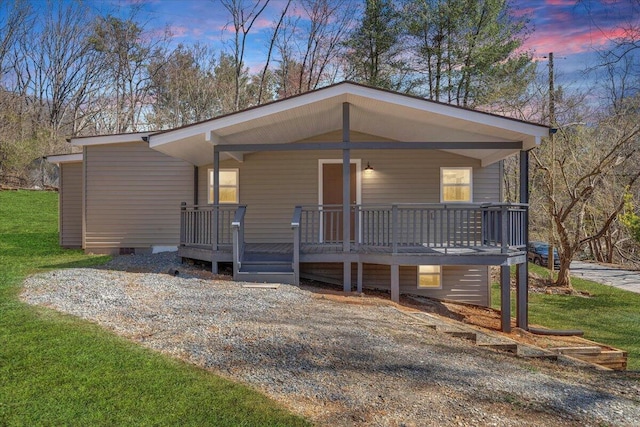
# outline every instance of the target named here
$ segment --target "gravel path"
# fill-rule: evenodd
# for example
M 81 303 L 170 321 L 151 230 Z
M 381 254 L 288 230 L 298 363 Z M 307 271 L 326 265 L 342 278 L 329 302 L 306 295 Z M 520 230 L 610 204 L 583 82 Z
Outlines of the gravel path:
M 243 288 L 241 284 L 223 280 L 205 280 L 194 276 L 195 271 L 179 264 L 172 253 L 149 256 L 123 256 L 100 268 L 61 270 L 33 276 L 25 282 L 22 298 L 29 303 L 43 305 L 93 321 L 143 345 L 185 360 L 229 378 L 246 383 L 282 402 L 293 411 L 308 417 L 319 425 L 377 425 L 381 426 L 466 425 L 520 426 L 525 425 L 637 425 L 640 418 L 640 384 L 637 375 L 594 371 L 545 362 L 530 362 L 475 347 L 462 340 L 437 333 L 401 311 L 393 303 L 370 297 L 353 297 L 337 302 L 322 293 L 287 285 L 274 289 Z M 165 273 L 171 266 L 181 271 L 176 277 Z

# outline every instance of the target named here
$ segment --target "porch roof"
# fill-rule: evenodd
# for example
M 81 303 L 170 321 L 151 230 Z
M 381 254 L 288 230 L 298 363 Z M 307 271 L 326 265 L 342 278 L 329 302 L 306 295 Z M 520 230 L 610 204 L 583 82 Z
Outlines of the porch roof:
M 227 148 L 234 145 L 254 146 L 264 144 L 291 144 L 343 129 L 343 103 L 350 103 L 350 131 L 376 136 L 381 141 L 396 141 L 404 146 L 419 142 L 422 149 L 430 147 L 428 143 L 434 143 L 434 148 L 481 160 L 483 165 L 487 165 L 516 153 L 521 149 L 528 150 L 540 143 L 541 138 L 548 135 L 548 127 L 537 124 L 472 110 L 348 82 L 338 84 L 191 125 L 149 135 L 149 146 L 168 155 L 182 159 L 199 166 L 212 162 L 212 145 L 223 145 Z M 230 157 L 242 160 L 243 146 L 236 152 L 229 150 L 221 154 L 221 158 Z M 441 148 L 450 142 L 452 148 Z

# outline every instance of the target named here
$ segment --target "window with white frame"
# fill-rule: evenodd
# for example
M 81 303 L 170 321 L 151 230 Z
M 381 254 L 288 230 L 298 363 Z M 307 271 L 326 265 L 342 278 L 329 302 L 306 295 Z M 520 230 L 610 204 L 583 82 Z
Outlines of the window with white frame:
M 224 204 L 224 203 L 235 204 L 239 203 L 239 169 L 220 169 L 219 174 L 219 203 Z M 209 204 L 213 203 L 214 193 L 214 169 L 208 169 L 208 202 Z
M 441 202 L 472 202 L 472 196 L 473 192 L 472 183 L 472 167 L 441 167 Z
M 419 265 L 417 271 L 417 287 L 420 289 L 442 289 L 442 275 L 441 266 L 437 265 Z

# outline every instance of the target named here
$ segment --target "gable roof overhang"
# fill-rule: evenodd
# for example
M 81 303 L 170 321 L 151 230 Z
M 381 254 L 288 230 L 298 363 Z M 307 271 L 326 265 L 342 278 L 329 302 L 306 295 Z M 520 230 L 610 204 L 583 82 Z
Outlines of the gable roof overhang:
M 95 145 L 126 143 L 146 141 L 151 132 L 133 132 L 131 133 L 126 133 L 106 135 L 88 136 L 70 138 L 68 141 L 72 145 L 81 147 Z
M 199 166 L 211 163 L 214 144 L 225 148 L 220 159 L 231 157 L 240 160 L 245 152 L 258 150 L 261 145 L 269 146 L 294 143 L 342 129 L 343 123 L 343 103 L 349 103 L 349 130 L 376 136 L 385 141 L 397 142 L 399 149 L 412 147 L 440 149 L 480 160 L 483 166 L 496 162 L 520 151 L 534 148 L 548 133 L 548 127 L 537 124 L 472 110 L 348 82 L 338 84 L 180 128 L 149 135 L 149 147 Z M 383 148 L 393 148 L 393 144 L 386 144 Z M 238 151 L 231 150 L 237 145 Z
M 83 161 L 83 153 L 72 153 L 74 154 L 69 154 L 49 155 L 44 158 L 50 163 L 61 165 L 59 164 L 74 163 L 78 163 Z

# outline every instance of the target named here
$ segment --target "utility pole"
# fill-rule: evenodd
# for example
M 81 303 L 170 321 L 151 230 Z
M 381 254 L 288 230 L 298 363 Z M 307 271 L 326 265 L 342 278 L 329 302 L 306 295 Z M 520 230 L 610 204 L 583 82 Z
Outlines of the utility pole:
M 549 240 L 548 267 L 550 271 L 552 282 L 554 279 L 554 221 L 553 212 L 555 208 L 554 204 L 555 194 L 554 182 L 555 176 L 555 133 L 554 129 L 556 128 L 555 107 L 554 67 L 553 58 L 553 52 L 550 52 L 548 57 L 549 75 L 549 125 L 551 129 L 550 138 L 550 162 L 549 177 L 550 181 L 549 186 L 549 218 L 550 222 L 549 227 Z

